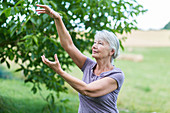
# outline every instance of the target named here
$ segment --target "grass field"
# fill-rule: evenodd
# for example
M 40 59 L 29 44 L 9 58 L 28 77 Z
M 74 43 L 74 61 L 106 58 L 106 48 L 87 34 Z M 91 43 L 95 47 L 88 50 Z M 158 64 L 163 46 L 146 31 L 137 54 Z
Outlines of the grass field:
M 170 111 L 170 100 L 169 102 L 170 94 L 169 96 L 170 90 L 170 85 L 169 83 L 170 79 L 169 77 L 170 73 L 169 69 L 170 63 L 169 55 L 170 51 L 170 48 L 135 48 L 132 53 L 135 54 L 142 54 L 144 58 L 143 61 L 139 62 L 119 61 L 116 62 L 118 66 L 122 68 L 122 70 L 124 70 L 126 77 L 124 85 L 122 90 L 120 94 L 120 97 L 118 103 L 120 108 L 126 108 L 127 110 L 142 113 L 149 113 L 153 112 L 164 113 L 169 113 Z
M 170 86 L 169 81 L 170 83 L 170 76 L 169 78 L 170 72 L 169 68 L 170 66 L 170 58 L 169 60 L 170 47 L 163 47 L 159 48 L 126 48 L 125 52 L 122 52 L 122 54 L 127 54 L 142 55 L 143 57 L 142 61 L 136 62 L 129 60 L 116 60 L 115 65 L 123 70 L 125 74 L 125 81 L 119 95 L 118 102 L 118 106 L 120 113 L 169 113 L 170 111 L 170 100 L 169 102 L 170 96 Z M 46 106 L 46 102 L 42 98 L 39 93 L 35 94 L 35 95 L 30 91 L 32 84 L 24 84 L 22 80 L 12 79 L 14 80 L 8 80 L 0 79 L 0 113 L 42 113 L 43 106 Z M 76 113 L 78 109 L 79 102 L 77 93 L 69 87 L 68 94 L 61 94 L 61 98 L 68 98 L 71 100 L 63 106 L 67 107 L 66 108 L 66 113 Z M 82 75 L 81 71 L 74 67 L 70 73 L 75 76 L 81 79 Z M 44 97 L 50 92 L 46 90 L 45 89 L 41 92 Z

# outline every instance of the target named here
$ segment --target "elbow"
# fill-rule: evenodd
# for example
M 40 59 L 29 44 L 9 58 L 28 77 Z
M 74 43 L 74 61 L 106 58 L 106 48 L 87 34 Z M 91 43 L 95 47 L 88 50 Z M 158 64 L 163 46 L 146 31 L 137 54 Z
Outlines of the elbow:
M 66 51 L 71 49 L 72 47 L 73 49 L 74 44 L 73 43 L 69 43 L 65 44 L 61 43 L 61 47 L 65 48 L 63 49 L 66 50 Z
M 92 97 L 97 97 L 96 93 L 92 91 L 88 90 L 81 90 L 79 93 L 85 96 Z
M 86 92 L 87 91 L 82 91 L 84 90 L 80 91 L 79 92 L 79 93 L 85 96 L 88 96 Z
M 93 93 L 90 93 L 86 91 L 83 91 L 81 94 L 85 96 L 91 97 L 95 98 L 93 97 L 99 97 Z
M 100 92 L 98 91 L 99 90 L 88 85 L 83 86 L 85 87 L 81 87 L 81 89 L 77 90 L 79 93 L 85 96 L 92 97 L 99 97 L 100 96 Z

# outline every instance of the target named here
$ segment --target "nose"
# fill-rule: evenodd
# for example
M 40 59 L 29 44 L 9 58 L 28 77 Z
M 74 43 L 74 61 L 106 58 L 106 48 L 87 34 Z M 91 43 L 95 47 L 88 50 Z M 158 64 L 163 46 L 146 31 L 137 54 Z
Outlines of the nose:
M 94 43 L 92 47 L 92 49 L 96 49 L 97 48 L 97 44 Z

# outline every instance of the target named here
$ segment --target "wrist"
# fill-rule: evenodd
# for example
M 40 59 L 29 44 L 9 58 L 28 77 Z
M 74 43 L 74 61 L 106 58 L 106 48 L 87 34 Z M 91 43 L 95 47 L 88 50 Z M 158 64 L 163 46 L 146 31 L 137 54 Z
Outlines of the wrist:
M 61 69 L 59 70 L 55 70 L 56 73 L 60 75 L 63 75 L 64 73 L 65 72 Z
M 62 20 L 60 15 L 59 17 L 55 18 L 56 17 L 52 18 L 55 19 L 53 20 L 57 22 Z

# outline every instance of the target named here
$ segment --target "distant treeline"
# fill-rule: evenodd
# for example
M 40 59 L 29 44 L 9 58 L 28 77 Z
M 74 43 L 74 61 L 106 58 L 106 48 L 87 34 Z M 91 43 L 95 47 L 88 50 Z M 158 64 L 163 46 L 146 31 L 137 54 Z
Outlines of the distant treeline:
M 170 22 L 166 24 L 163 29 L 170 29 Z

